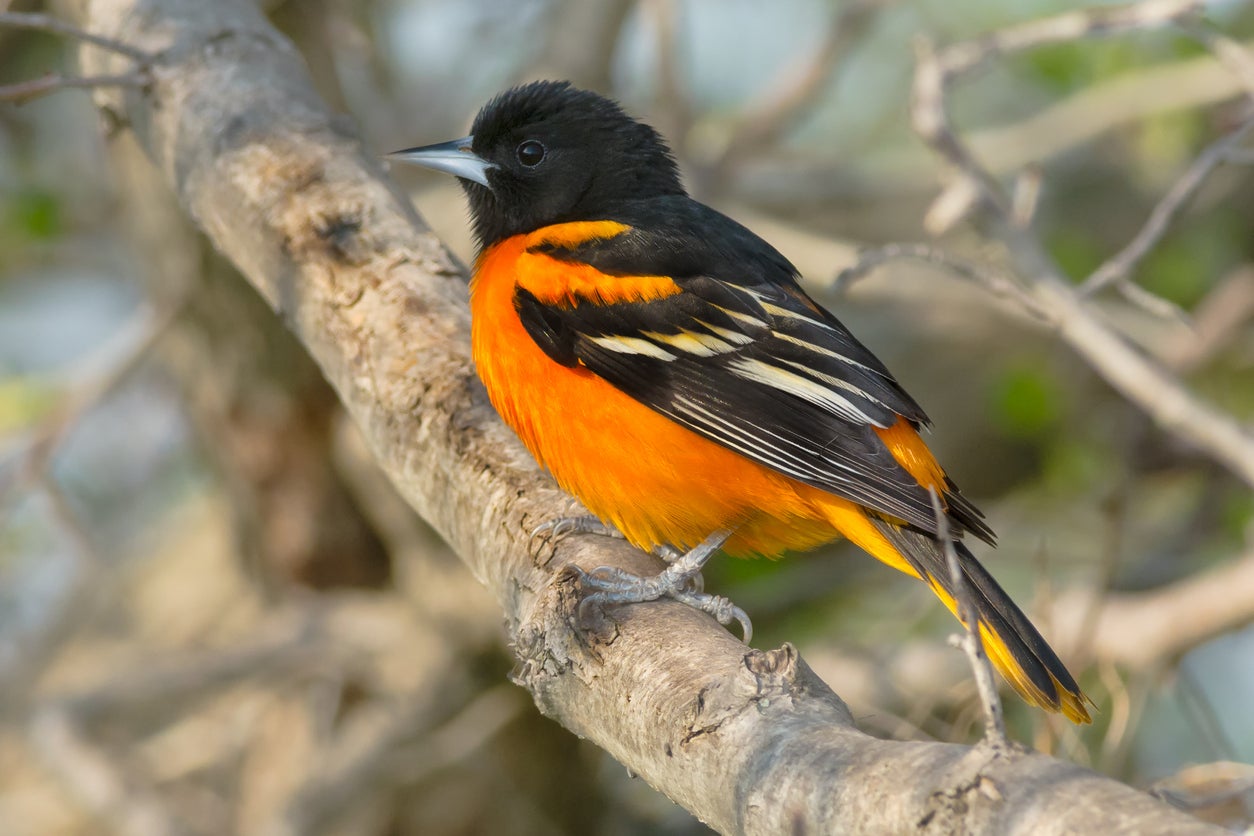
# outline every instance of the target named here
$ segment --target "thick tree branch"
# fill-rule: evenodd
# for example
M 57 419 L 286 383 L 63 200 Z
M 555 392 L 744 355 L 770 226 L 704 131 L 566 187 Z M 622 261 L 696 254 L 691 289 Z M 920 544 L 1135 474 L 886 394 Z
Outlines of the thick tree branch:
M 96 91 L 97 102 L 122 113 L 189 214 L 289 324 L 318 361 L 402 494 L 445 538 L 499 600 L 522 665 L 519 677 L 541 709 L 573 731 L 589 738 L 714 827 L 726 833 L 952 831 L 1043 834 L 1067 832 L 1203 833 L 1212 829 L 1134 790 L 1063 762 L 1037 755 L 993 755 L 961 746 L 876 740 L 856 729 L 844 705 L 788 647 L 768 652 L 751 651 L 707 617 L 679 604 L 656 603 L 613 609 L 584 632 L 573 631 L 577 577 L 564 563 L 656 572 L 659 564 L 625 545 L 575 537 L 532 559 L 526 532 L 571 507 L 495 416 L 471 373 L 465 275 L 346 127 L 331 116 L 310 88 L 300 57 L 245 0 L 77 0 L 70 5 L 81 25 L 162 56 L 150 90 Z M 112 72 L 114 62 L 93 49 L 82 56 L 89 72 Z

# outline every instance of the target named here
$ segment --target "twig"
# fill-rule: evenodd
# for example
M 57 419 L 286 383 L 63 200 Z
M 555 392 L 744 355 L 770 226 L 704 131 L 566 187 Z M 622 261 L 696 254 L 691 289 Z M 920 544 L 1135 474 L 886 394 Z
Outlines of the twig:
M 1106 723 L 1097 759 L 1098 767 L 1115 773 L 1122 771 L 1129 741 L 1152 689 L 1147 687 L 1139 688 L 1134 692 L 1129 689 L 1127 681 L 1116 665 L 1109 663 L 1099 663 L 1096 667 L 1106 697 L 1103 708 Z
M 1092 37 L 1108 37 L 1184 21 L 1201 11 L 1206 4 L 1200 0 L 1145 0 L 1109 8 L 1073 11 L 1004 28 L 990 34 L 954 45 L 945 51 L 944 73 L 952 77 L 974 71 L 993 59 L 1042 46 Z
M 1210 144 L 1199 154 L 1153 209 L 1144 225 L 1136 235 L 1119 253 L 1107 260 L 1079 285 L 1080 295 L 1091 295 L 1114 283 L 1123 282 L 1162 239 L 1213 171 L 1227 160 L 1254 127 L 1254 116 L 1250 116 L 1234 129 Z
M 1093 659 L 1091 642 L 1104 605 L 1114 586 L 1123 557 L 1126 544 L 1125 528 L 1128 521 L 1128 508 L 1132 486 L 1132 472 L 1125 469 L 1120 472 L 1119 477 L 1110 495 L 1100 503 L 1104 533 L 1097 575 L 1092 584 L 1088 605 L 1075 623 L 1079 626 L 1076 632 L 1077 643 L 1070 648 L 1069 656 L 1086 664 Z M 1056 598 L 1051 597 L 1050 604 L 1055 602 Z
M 1189 324 L 1189 317 L 1175 304 L 1147 291 L 1130 280 L 1131 271 L 1159 241 L 1216 167 L 1223 162 L 1237 162 L 1236 155 L 1243 151 L 1238 146 L 1254 125 L 1254 116 L 1248 116 L 1242 124 L 1204 149 L 1156 206 L 1141 231 L 1119 254 L 1106 262 L 1081 285 L 1081 294 L 1091 294 L 1112 283 L 1127 300 L 1156 315 L 1173 318 Z M 1223 34 L 1195 16 L 1185 16 L 1175 21 L 1179 27 L 1205 45 L 1246 91 L 1247 98 L 1254 100 L 1254 58 L 1246 47 Z
M 982 285 L 999 297 L 1013 299 L 1030 313 L 1049 322 L 1049 313 L 1038 306 L 1034 298 L 1011 276 L 988 269 L 982 265 L 954 256 L 939 248 L 920 243 L 891 243 L 878 247 L 861 250 L 855 263 L 841 270 L 832 281 L 832 291 L 836 293 L 846 292 L 851 285 L 887 262 L 903 259 L 917 260 L 943 267 L 962 277 Z
M 1149 66 L 1132 73 L 1121 74 L 1079 89 L 1010 124 L 972 129 L 968 141 L 977 157 L 991 170 L 1001 174 L 1010 173 L 1068 152 L 1120 127 L 1162 114 L 1193 108 L 1198 109 L 1229 100 L 1243 93 L 1241 85 L 1234 82 L 1231 70 L 1218 63 L 1212 55 L 1202 55 L 1192 58 Z
M 1080 285 L 1080 294 L 1092 294 L 1113 284 L 1127 300 L 1152 313 L 1189 322 L 1188 316 L 1178 306 L 1147 291 L 1128 279 L 1136 266 L 1162 239 L 1214 170 L 1222 163 L 1231 162 L 1242 149 L 1238 147 L 1254 125 L 1254 116 L 1249 116 L 1237 127 L 1205 148 L 1154 208 L 1145 224 L 1131 242 L 1115 256 L 1105 262 Z M 1191 16 L 1177 20 L 1178 26 L 1209 48 L 1216 58 L 1241 84 L 1250 99 L 1254 99 L 1254 58 L 1244 46 Z
M 965 141 L 985 167 L 998 175 L 1014 177 L 1026 167 L 1033 166 L 1091 142 L 1112 131 L 1154 116 L 1220 104 L 1245 94 L 1231 72 L 1208 53 L 1193 57 L 1157 64 L 1093 83 L 1010 123 L 971 128 Z M 849 182 L 832 176 L 834 162 L 829 155 L 795 155 L 786 168 L 771 166 L 769 177 L 753 176 L 752 187 L 758 200 L 796 200 L 799 193 L 816 201 L 848 196 Z M 871 169 L 878 193 L 915 193 L 932 178 L 935 164 L 909 150 L 890 152 L 877 153 Z
M 104 74 L 84 77 L 66 76 L 59 73 L 49 73 L 39 78 L 0 87 L 0 100 L 21 104 L 62 89 L 95 89 L 105 87 L 121 87 L 144 88 L 153 82 L 149 68 L 154 59 L 154 55 L 114 39 L 94 34 L 49 15 L 33 13 L 0 12 L 0 27 L 6 27 L 46 32 L 75 39 L 130 58 L 138 65 L 133 72 L 122 74 Z
M 1159 319 L 1173 320 L 1189 328 L 1193 327 L 1192 318 L 1188 312 L 1177 304 L 1142 287 L 1129 279 L 1116 281 L 1115 288 L 1123 298 L 1132 305 Z
M 22 104 L 51 93 L 66 89 L 93 89 L 103 87 L 125 87 L 142 88 L 151 84 L 152 78 L 144 69 L 123 75 L 108 75 L 85 77 L 64 76 L 58 73 L 49 73 L 37 79 L 0 86 L 0 101 L 5 101 Z
M 966 629 L 964 635 L 951 637 L 951 643 L 963 650 L 970 662 L 984 714 L 986 743 L 998 752 L 1009 747 L 1001 702 L 996 688 L 991 665 L 985 652 L 981 632 L 981 622 L 950 535 L 949 524 L 938 493 L 929 487 L 937 531 L 936 535 L 944 550 L 960 618 Z
M 951 45 L 938 54 L 925 38 L 916 43 L 917 62 L 911 109 L 911 119 L 916 132 L 962 172 L 984 187 L 984 198 L 1003 205 L 1004 214 L 1012 214 L 998 184 L 984 168 L 976 163 L 966 146 L 953 134 L 944 105 L 945 87 L 959 77 L 969 74 L 995 58 L 1054 43 L 1071 41 L 1086 37 L 1104 37 L 1186 20 L 1205 6 L 1200 0 L 1146 0 L 1112 8 L 1070 12 L 1006 28 L 981 37 Z
M 150 63 L 154 57 L 149 53 L 115 39 L 94 34 L 49 15 L 33 13 L 0 12 L 0 26 L 40 31 L 71 38 L 126 56 L 143 65 Z
M 1040 164 L 1032 164 L 1027 166 L 1016 176 L 1012 193 L 1012 214 L 1015 224 L 1025 229 L 1031 226 L 1038 208 L 1043 182 L 1043 172 Z
M 1216 754 L 1217 758 L 1235 759 L 1238 744 L 1225 726 L 1211 696 L 1198 680 L 1192 659 L 1182 659 L 1176 670 L 1176 687 L 1181 708 L 1198 733 L 1195 737 L 1204 741 Z

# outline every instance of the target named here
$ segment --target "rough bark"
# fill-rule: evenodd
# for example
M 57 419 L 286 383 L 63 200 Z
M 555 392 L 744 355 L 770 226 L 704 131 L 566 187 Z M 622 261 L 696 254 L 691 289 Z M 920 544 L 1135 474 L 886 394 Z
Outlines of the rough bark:
M 875 739 L 858 731 L 842 701 L 788 647 L 766 652 L 749 650 L 710 619 L 678 604 L 658 603 L 616 609 L 581 633 L 572 630 L 579 583 L 565 563 L 656 571 L 654 561 L 624 545 L 583 536 L 534 553 L 526 534 L 533 526 L 572 508 L 493 413 L 471 371 L 465 271 L 441 246 L 346 123 L 330 114 L 310 87 L 301 58 L 247 0 L 67 0 L 72 15 L 86 28 L 159 54 L 150 90 L 99 91 L 96 102 L 124 117 L 192 219 L 239 269 L 310 350 L 403 495 L 445 538 L 500 601 L 521 662 L 519 678 L 543 712 L 595 743 L 712 826 L 726 833 L 901 832 L 1046 833 L 1202 833 L 1210 828 L 1130 788 L 1067 763 L 1038 755 Z M 117 58 L 86 47 L 81 60 L 92 73 L 125 69 Z

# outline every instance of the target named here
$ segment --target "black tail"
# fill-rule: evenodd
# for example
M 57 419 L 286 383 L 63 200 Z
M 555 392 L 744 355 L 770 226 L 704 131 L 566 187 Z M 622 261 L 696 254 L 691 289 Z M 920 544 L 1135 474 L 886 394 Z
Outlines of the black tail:
M 1024 614 L 961 541 L 955 541 L 955 548 L 965 581 L 977 610 L 983 642 L 991 662 L 1027 702 L 1063 714 L 1075 723 L 1091 722 L 1088 706 L 1090 702 L 1052 649 Z M 939 541 L 926 533 L 872 518 L 874 524 L 901 556 L 932 589 L 951 611 L 957 615 L 956 598 L 944 551 Z

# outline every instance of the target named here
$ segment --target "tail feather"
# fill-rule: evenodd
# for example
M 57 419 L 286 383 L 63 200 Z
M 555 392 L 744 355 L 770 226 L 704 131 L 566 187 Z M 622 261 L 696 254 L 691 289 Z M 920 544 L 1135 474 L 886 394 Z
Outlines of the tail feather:
M 991 662 L 1025 700 L 1048 710 L 1060 712 L 1077 724 L 1092 722 L 1088 708 L 1091 703 L 1061 661 L 1025 615 L 961 542 L 956 540 L 955 546 L 960 566 L 978 613 L 982 639 Z M 944 551 L 939 541 L 927 534 L 886 521 L 870 518 L 873 525 L 917 575 L 928 584 L 947 607 L 957 616 L 958 606 Z

